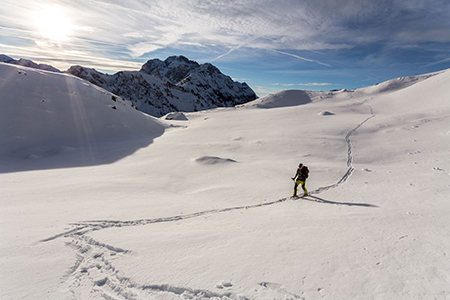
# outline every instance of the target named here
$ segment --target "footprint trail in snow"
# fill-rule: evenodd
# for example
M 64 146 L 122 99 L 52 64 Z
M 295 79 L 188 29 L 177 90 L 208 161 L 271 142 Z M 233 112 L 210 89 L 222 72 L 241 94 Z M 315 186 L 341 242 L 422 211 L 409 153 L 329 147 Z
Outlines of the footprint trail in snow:
M 209 210 L 190 214 L 159 218 L 127 221 L 101 220 L 88 221 L 71 224 L 74 228 L 70 230 L 45 239 L 40 242 L 48 242 L 64 236 L 67 240 L 66 245 L 75 250 L 77 258 L 75 263 L 66 273 L 63 277 L 62 286 L 71 292 L 75 299 L 86 299 L 95 298 L 128 300 L 133 299 L 150 299 L 156 297 L 162 297 L 166 299 L 237 299 L 244 300 L 249 298 L 225 290 L 233 285 L 231 283 L 223 285 L 220 293 L 206 290 L 172 286 L 168 284 L 140 284 L 135 282 L 113 266 L 111 262 L 115 257 L 132 254 L 130 250 L 123 249 L 101 243 L 88 236 L 89 232 L 115 227 L 142 226 L 156 223 L 171 222 L 194 218 L 206 215 L 247 209 L 251 209 L 278 204 L 291 198 L 286 197 L 274 201 L 251 205 Z M 353 163 L 353 150 L 350 138 L 365 123 L 375 116 L 370 105 L 371 115 L 345 135 L 347 146 L 347 162 L 348 170 L 337 183 L 314 190 L 310 194 L 319 194 L 324 191 L 334 188 L 347 181 L 354 170 Z M 282 288 L 277 283 L 259 283 L 259 288 L 264 288 L 261 292 L 270 292 L 273 299 L 304 299 L 301 297 L 293 294 Z M 333 204 L 352 204 L 323 201 Z M 353 205 L 370 206 L 362 204 Z

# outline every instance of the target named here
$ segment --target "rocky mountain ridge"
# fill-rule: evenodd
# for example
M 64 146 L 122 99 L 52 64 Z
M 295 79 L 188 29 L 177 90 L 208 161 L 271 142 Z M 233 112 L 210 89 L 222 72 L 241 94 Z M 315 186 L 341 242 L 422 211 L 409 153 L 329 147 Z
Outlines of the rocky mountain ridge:
M 80 66 L 72 66 L 66 72 L 90 82 L 132 102 L 137 109 L 148 114 L 159 117 L 175 111 L 191 112 L 219 107 L 231 107 L 257 99 L 256 93 L 246 84 L 234 81 L 228 76 L 221 73 L 219 69 L 209 63 L 200 64 L 183 56 L 172 56 L 163 61 L 155 59 L 147 61 L 139 71 L 122 71 L 111 75 L 99 72 L 94 69 Z M 47 65 L 39 65 L 30 61 L 22 60 L 18 61 L 2 54 L 0 61 L 10 63 L 19 64 L 35 68 L 57 72 L 61 71 Z
M 199 64 L 182 56 L 172 56 L 163 61 L 156 59 L 150 60 L 142 66 L 141 71 L 124 71 L 111 75 L 104 74 L 92 69 L 76 66 L 70 68 L 67 72 L 84 79 L 130 101 L 141 111 L 159 117 L 174 111 L 190 112 L 220 107 L 230 107 L 248 102 L 256 99 L 257 97 L 253 90 L 245 83 L 235 82 L 228 76 L 221 73 L 219 69 L 208 63 Z

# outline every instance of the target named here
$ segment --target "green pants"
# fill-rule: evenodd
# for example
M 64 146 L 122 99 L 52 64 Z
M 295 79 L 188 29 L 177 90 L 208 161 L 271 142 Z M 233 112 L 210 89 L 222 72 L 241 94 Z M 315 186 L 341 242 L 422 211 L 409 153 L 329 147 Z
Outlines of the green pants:
M 308 194 L 306 193 L 308 192 L 305 185 L 306 181 L 297 180 L 295 183 L 293 196 L 297 196 L 297 189 L 300 184 L 304 192 L 304 194 Z

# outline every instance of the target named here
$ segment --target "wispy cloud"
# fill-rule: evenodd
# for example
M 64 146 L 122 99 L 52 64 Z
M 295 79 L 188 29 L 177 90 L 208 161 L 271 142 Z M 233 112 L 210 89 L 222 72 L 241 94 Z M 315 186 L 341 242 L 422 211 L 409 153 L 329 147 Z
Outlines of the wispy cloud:
M 421 67 L 424 68 L 425 68 L 441 64 L 448 62 L 450 62 L 450 57 L 448 58 L 447 58 L 437 61 L 427 64 Z
M 298 1 L 290 0 L 274 1 L 264 0 L 230 1 L 218 0 L 214 1 L 192 0 L 157 0 L 146 2 L 136 0 L 124 1 L 119 0 L 105 1 L 95 0 L 65 1 L 61 0 L 43 1 L 23 0 L 19 2 L 15 0 L 3 0 L 2 9 L 9 26 L 33 28 L 30 24 L 18 25 L 25 20 L 32 20 L 28 17 L 46 5 L 63 7 L 72 23 L 96 31 L 91 37 L 95 40 L 106 42 L 129 43 L 130 51 L 138 56 L 159 47 L 166 47 L 177 43 L 220 44 L 233 49 L 256 37 L 265 37 L 264 41 L 259 43 L 262 47 L 274 49 L 320 50 L 320 48 L 339 47 L 344 44 L 351 43 L 365 36 L 366 41 L 401 37 L 405 40 L 428 40 L 450 41 L 449 30 L 443 30 L 442 23 L 449 24 L 445 11 L 450 5 L 444 0 L 420 0 L 409 2 L 398 0 L 363 1 L 359 0 L 312 0 Z M 439 19 L 428 19 L 427 25 L 414 20 L 423 18 L 429 13 L 429 6 Z M 88 35 L 80 31 L 79 35 Z M 443 13 L 438 12 L 444 7 Z
M 423 48 L 423 43 L 434 42 L 436 47 L 448 51 L 450 40 L 450 20 L 448 16 L 450 5 L 449 0 L 416 0 L 412 1 L 396 0 L 279 0 L 258 0 L 232 1 L 226 0 L 154 0 L 150 1 L 132 0 L 80 0 L 76 1 L 58 0 L 3 0 L 0 18 L 0 50 L 16 46 L 16 50 L 45 53 L 50 57 L 55 53 L 85 53 L 84 59 L 101 57 L 114 61 L 131 60 L 138 61 L 164 49 L 200 51 L 211 60 L 219 62 L 245 52 L 250 55 L 256 51 L 269 53 L 273 56 L 283 55 L 323 67 L 334 68 L 346 57 L 353 63 L 357 60 L 368 65 L 367 57 L 384 58 L 388 55 L 398 56 L 397 50 L 413 45 Z M 36 30 L 35 13 L 50 6 L 59 8 L 72 26 L 67 40 L 57 43 L 48 41 Z M 318 58 L 317 51 L 328 54 Z M 430 61 L 440 60 L 431 56 Z M 307 55 L 305 51 L 311 51 L 311 56 Z M 352 60 L 348 55 L 354 55 Z

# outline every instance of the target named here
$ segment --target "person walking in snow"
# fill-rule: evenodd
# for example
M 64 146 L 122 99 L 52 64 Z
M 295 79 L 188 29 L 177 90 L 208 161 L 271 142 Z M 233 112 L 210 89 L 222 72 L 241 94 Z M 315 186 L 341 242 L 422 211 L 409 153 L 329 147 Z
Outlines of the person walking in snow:
M 306 188 L 306 178 L 307 180 L 309 174 L 309 170 L 307 166 L 303 165 L 303 163 L 300 163 L 298 167 L 297 171 L 293 179 L 295 183 L 294 188 L 293 198 L 297 196 L 297 189 L 300 184 L 304 192 L 302 196 L 306 196 L 308 192 Z

